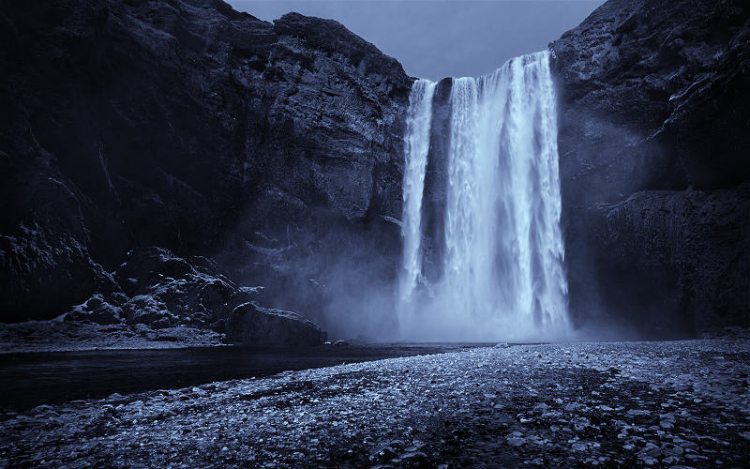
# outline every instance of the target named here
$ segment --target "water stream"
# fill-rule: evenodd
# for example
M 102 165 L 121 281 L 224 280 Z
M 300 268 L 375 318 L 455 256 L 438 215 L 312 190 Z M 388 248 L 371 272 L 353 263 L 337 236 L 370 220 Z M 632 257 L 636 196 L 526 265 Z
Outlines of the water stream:
M 407 119 L 403 225 L 404 251 L 398 303 L 400 332 L 403 337 L 418 340 L 532 340 L 558 338 L 568 330 L 567 283 L 564 267 L 564 245 L 560 225 L 561 203 L 558 164 L 556 98 L 549 66 L 549 53 L 541 52 L 512 59 L 492 74 L 483 77 L 453 79 L 447 104 L 449 120 L 438 135 L 433 122 L 437 104 L 433 103 L 436 84 L 421 79 L 413 85 Z M 433 168 L 447 168 L 437 175 L 445 188 L 438 207 L 442 224 L 437 232 L 424 230 L 422 220 L 435 206 L 424 205 L 425 178 L 431 159 L 447 158 L 447 164 L 433 164 Z M 433 275 L 425 275 L 425 258 L 433 259 Z M 445 152 L 436 151 L 435 141 L 444 141 Z M 426 252 L 436 246 L 443 246 L 438 252 Z

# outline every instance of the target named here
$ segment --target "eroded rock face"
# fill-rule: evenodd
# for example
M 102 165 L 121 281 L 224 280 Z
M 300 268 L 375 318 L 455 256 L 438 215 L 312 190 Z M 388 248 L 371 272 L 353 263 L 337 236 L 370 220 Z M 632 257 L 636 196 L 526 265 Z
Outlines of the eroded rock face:
M 221 273 L 213 261 L 201 256 L 182 258 L 162 248 L 149 248 L 130 251 L 125 262 L 120 266 L 115 275 L 128 298 L 121 305 L 123 317 L 129 325 L 143 324 L 156 329 L 179 326 L 185 326 L 224 332 L 224 325 L 230 314 L 237 305 L 260 297 L 261 287 L 241 287 Z
M 321 252 L 332 254 L 342 244 L 356 250 L 362 238 L 379 239 L 384 257 L 398 252 L 398 231 L 383 219 L 400 215 L 403 113 L 411 81 L 399 64 L 337 23 L 291 14 L 271 25 L 214 0 L 104 0 L 64 1 L 39 4 L 16 2 L 0 11 L 0 64 L 0 195 L 8 204 L 0 223 L 0 256 L 3 321 L 54 317 L 100 290 L 108 272 L 121 263 L 131 248 L 158 245 L 184 256 L 202 253 L 221 259 L 246 284 L 284 283 L 287 274 L 269 275 L 270 265 L 313 264 Z M 289 296 L 291 304 L 304 304 L 307 299 Z M 305 272 L 305 283 L 322 272 Z
M 571 307 L 579 322 L 620 320 L 651 336 L 685 336 L 730 324 L 750 325 L 750 304 L 747 285 L 750 269 L 747 235 L 750 231 L 747 184 L 750 175 L 750 57 L 750 6 L 745 2 L 729 0 L 609 0 L 580 25 L 550 45 L 560 91 L 560 159 Z
M 750 119 L 747 70 L 750 65 L 750 7 L 744 2 L 729 0 L 716 1 L 702 0 L 611 0 L 598 9 L 580 25 L 550 45 L 561 86 L 561 142 L 565 143 L 562 160 L 564 175 L 582 186 L 575 191 L 568 187 L 569 194 L 577 203 L 589 197 L 606 201 L 621 200 L 636 191 L 646 189 L 720 188 L 736 185 L 750 178 L 750 161 L 746 156 L 750 140 Z
M 606 310 L 620 313 L 619 321 L 621 325 L 637 319 L 640 331 L 651 337 L 679 337 L 708 332 L 720 332 L 722 328 L 750 324 L 750 311 L 742 305 L 750 304 L 750 291 L 748 284 L 750 237 L 747 230 L 750 225 L 750 183 L 735 189 L 708 191 L 648 191 L 636 193 L 625 201 L 615 204 L 603 204 L 587 211 L 586 216 L 590 224 L 588 239 L 598 249 L 591 265 L 595 270 L 590 273 L 609 294 L 595 297 L 597 303 Z
M 378 314 L 392 309 L 384 289 L 396 276 L 400 243 L 398 225 L 387 220 L 400 219 L 404 119 L 411 81 L 397 62 L 335 22 L 289 14 L 271 25 L 214 0 L 62 0 L 54 2 L 11 2 L 0 13 L 0 196 L 5 203 L 0 223 L 0 321 L 55 317 L 79 305 L 72 317 L 106 322 L 123 320 L 158 327 L 189 323 L 219 329 L 242 299 L 240 284 L 267 286 L 261 303 L 325 320 L 324 312 L 336 301 L 341 314 L 354 315 L 375 290 L 385 292 L 376 300 Z M 747 182 L 750 177 L 749 6 L 740 0 L 610 0 L 579 26 L 550 45 L 560 90 L 560 154 L 571 306 L 579 324 L 620 318 L 658 336 L 667 330 L 690 335 L 718 325 L 749 324 Z M 111 276 L 132 248 L 161 245 L 170 255 L 133 273 Z M 203 271 L 195 254 L 210 256 L 230 271 L 234 280 Z M 431 160 L 426 180 L 429 194 L 440 193 L 433 176 L 439 162 Z M 436 99 L 446 98 L 451 81 L 442 82 Z M 439 220 L 427 213 L 426 225 L 439 226 Z
M 231 343 L 240 345 L 251 346 L 286 347 L 302 347 L 322 344 L 328 336 L 313 323 L 300 315 L 289 311 L 259 307 L 255 302 L 240 304 L 232 312 L 226 324 L 226 340 Z

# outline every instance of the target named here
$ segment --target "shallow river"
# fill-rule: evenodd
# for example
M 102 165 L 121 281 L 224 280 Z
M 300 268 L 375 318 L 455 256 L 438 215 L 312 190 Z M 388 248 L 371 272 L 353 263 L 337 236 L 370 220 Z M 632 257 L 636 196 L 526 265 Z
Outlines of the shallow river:
M 396 357 L 433 354 L 475 347 L 480 344 L 379 344 L 377 345 L 322 346 L 299 349 L 261 349 L 230 347 L 136 350 L 102 350 L 75 352 L 59 352 L 4 354 L 0 356 L 0 408 L 20 410 L 42 404 L 57 403 L 72 400 L 105 397 L 116 392 L 121 394 L 158 389 L 177 388 L 224 380 L 268 376 L 284 371 L 316 368 Z

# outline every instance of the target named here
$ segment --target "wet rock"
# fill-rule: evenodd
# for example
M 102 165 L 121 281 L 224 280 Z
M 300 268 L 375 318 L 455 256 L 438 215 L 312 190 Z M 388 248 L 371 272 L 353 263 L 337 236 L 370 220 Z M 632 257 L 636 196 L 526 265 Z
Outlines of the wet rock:
M 168 250 L 159 248 L 143 248 L 129 252 L 126 260 L 116 272 L 116 277 L 125 291 L 134 296 L 121 306 L 130 324 L 145 324 L 155 329 L 159 329 L 181 325 L 206 329 L 223 331 L 224 324 L 234 307 L 257 296 L 256 292 L 261 288 L 249 288 L 239 286 L 222 274 L 214 263 L 203 257 L 184 258 L 176 256 Z
M 507 443 L 512 447 L 518 447 L 522 446 L 526 444 L 526 439 L 521 437 L 515 436 L 511 436 L 506 439 Z
M 97 293 L 80 305 L 74 306 L 72 310 L 64 315 L 64 321 L 72 321 L 89 322 L 102 325 L 118 324 L 124 321 L 124 314 L 122 308 L 111 304 L 104 299 L 102 294 Z
M 423 465 L 429 460 L 427 454 L 421 451 L 410 451 L 403 455 L 398 458 L 399 462 L 406 467 L 427 467 Z
M 326 338 L 326 334 L 312 322 L 295 313 L 283 310 L 263 308 L 252 302 L 239 305 L 231 313 L 226 324 L 226 337 L 228 342 L 236 344 L 254 346 L 291 347 L 301 347 L 322 344 Z

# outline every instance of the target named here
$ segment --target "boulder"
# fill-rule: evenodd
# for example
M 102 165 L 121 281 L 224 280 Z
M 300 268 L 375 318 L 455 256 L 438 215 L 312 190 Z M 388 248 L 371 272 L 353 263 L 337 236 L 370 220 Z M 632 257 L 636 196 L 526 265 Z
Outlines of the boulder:
M 226 340 L 230 343 L 248 346 L 273 347 L 299 347 L 312 346 L 321 344 L 326 340 L 327 334 L 310 321 L 295 313 L 288 311 L 260 307 L 254 301 L 237 306 L 232 312 L 226 323 Z
M 65 314 L 63 318 L 66 321 L 86 322 L 104 325 L 121 324 L 124 320 L 124 315 L 121 308 L 108 302 L 101 293 L 96 293 L 84 303 L 74 306 L 70 312 Z
M 126 261 L 120 266 L 115 275 L 124 291 L 131 296 L 121 307 L 129 324 L 145 324 L 155 328 L 171 327 L 181 325 L 206 329 L 218 330 L 238 304 L 258 298 L 257 292 L 261 291 L 262 287 L 243 287 L 237 284 L 221 273 L 215 263 L 201 256 L 187 257 L 179 257 L 166 249 L 153 247 L 133 250 L 128 253 Z

